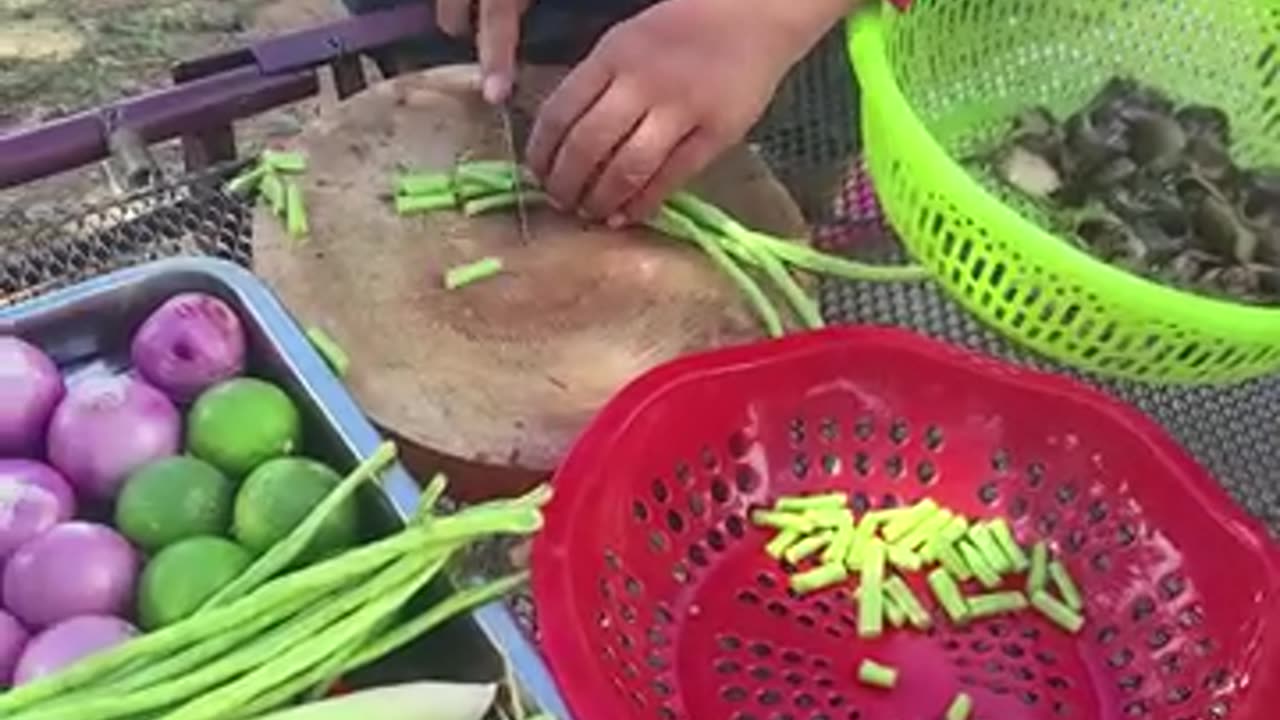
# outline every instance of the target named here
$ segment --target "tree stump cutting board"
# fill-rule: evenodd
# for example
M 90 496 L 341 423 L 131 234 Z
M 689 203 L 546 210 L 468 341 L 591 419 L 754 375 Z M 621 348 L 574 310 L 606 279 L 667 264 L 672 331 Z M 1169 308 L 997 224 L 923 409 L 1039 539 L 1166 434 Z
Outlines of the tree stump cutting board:
M 254 269 L 271 284 L 303 324 L 322 327 L 353 356 L 348 384 L 374 421 L 413 448 L 431 452 L 434 466 L 443 458 L 542 476 L 553 468 L 594 413 L 631 378 L 680 355 L 761 338 L 761 328 L 736 287 L 697 249 L 642 228 L 617 233 L 544 208 L 531 211 L 532 243 L 520 243 L 514 212 L 474 218 L 450 212 L 399 218 L 389 203 L 392 179 L 403 170 L 446 170 L 460 160 L 506 159 L 501 119 L 480 97 L 478 69 L 466 66 L 437 69 L 384 82 L 334 108 L 302 133 L 291 148 L 307 155 L 310 169 L 300 178 L 309 208 L 310 236 L 302 242 L 288 237 L 278 219 L 259 209 L 254 226 Z M 695 184 L 694 190 L 754 226 L 781 235 L 802 237 L 806 232 L 797 207 L 760 160 L 744 147 L 734 150 Z M 441 279 L 447 269 L 490 256 L 502 257 L 507 268 L 501 275 L 449 293 Z M 531 116 L 563 72 L 558 68 L 526 68 L 515 103 Z

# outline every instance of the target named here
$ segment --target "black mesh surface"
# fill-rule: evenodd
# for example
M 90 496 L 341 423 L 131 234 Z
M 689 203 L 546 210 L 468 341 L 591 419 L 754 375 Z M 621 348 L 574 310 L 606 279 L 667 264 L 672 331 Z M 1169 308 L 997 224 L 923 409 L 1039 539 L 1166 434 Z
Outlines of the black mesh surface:
M 30 227 L 26 239 L 0 248 L 0 306 L 95 275 L 154 258 L 184 254 L 214 255 L 246 264 L 250 261 L 248 207 L 218 190 L 226 171 L 191 177 L 103 208 L 67 208 L 65 218 Z M 892 240 L 866 245 L 867 229 L 877 227 L 866 186 L 848 173 L 857 150 L 855 127 L 856 98 L 840 35 L 834 33 L 787 79 L 768 115 L 751 137 L 830 245 L 862 237 L 859 254 L 885 259 L 901 256 Z M 1280 534 L 1280 376 L 1226 388 L 1166 388 L 1085 378 L 1143 409 L 1167 427 L 1250 510 Z M 825 312 L 831 321 L 905 326 L 980 351 L 1045 369 L 1061 370 L 1013 347 L 982 327 L 930 283 L 872 285 L 827 281 L 821 291 Z

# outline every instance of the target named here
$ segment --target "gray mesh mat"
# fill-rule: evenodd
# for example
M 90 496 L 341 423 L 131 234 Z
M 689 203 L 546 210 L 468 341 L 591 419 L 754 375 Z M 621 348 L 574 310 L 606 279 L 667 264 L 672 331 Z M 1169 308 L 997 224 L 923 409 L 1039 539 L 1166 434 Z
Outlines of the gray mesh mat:
M 0 249 L 0 306 L 139 261 L 180 254 L 213 255 L 248 264 L 248 208 L 218 190 L 223 171 L 184 179 L 101 209 L 70 208 L 66 217 L 33 224 L 23 240 Z M 856 102 L 840 36 L 833 35 L 791 75 L 753 139 L 831 246 L 846 245 L 874 222 L 874 207 L 864 182 L 846 176 L 857 147 L 853 130 Z M 1221 480 L 1238 500 L 1280 535 L 1280 376 L 1226 388 L 1170 388 L 1090 380 L 1154 416 Z M 831 321 L 905 326 L 971 348 L 1044 369 L 1059 369 L 1012 347 L 982 327 L 931 284 L 867 285 L 828 281 L 821 292 L 825 311 Z M 868 248 L 871 254 L 891 258 L 899 254 L 891 242 Z M 0 221 L 10 222 L 1 209 Z

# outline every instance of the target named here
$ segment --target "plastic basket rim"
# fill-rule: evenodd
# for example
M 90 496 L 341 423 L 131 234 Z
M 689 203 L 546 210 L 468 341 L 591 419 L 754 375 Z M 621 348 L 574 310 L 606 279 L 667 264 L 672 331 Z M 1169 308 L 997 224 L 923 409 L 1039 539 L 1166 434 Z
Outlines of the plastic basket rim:
M 1248 514 L 1206 470 L 1156 422 L 1140 411 L 1088 385 L 1068 377 L 1022 367 L 909 331 L 891 327 L 843 326 L 681 357 L 647 372 L 624 387 L 602 409 L 576 441 L 552 478 L 556 493 L 547 509 L 548 520 L 556 516 L 573 517 L 581 504 L 588 502 L 599 484 L 582 483 L 568 490 L 560 479 L 567 476 L 581 477 L 609 452 L 639 416 L 667 396 L 684 388 L 724 374 L 745 373 L 814 356 L 876 346 L 914 353 L 940 365 L 956 367 L 1043 397 L 1081 404 L 1119 419 L 1179 480 L 1178 485 L 1251 554 L 1258 558 L 1272 578 L 1280 574 L 1280 547 L 1269 541 L 1269 532 L 1260 520 Z M 621 700 L 610 693 L 595 691 L 588 697 L 566 691 L 580 686 L 583 673 L 598 673 L 599 661 L 576 628 L 593 620 L 579 613 L 563 563 L 577 532 L 574 523 L 547 522 L 533 542 L 531 586 L 542 632 L 541 648 L 575 718 L 620 717 Z M 609 687 L 602 675 L 596 689 Z M 539 598 L 554 598 L 556 602 L 539 602 Z
M 1280 334 L 1280 308 L 1257 307 L 1177 289 L 1120 269 L 1076 247 L 1009 206 L 975 180 L 930 133 L 900 89 L 888 62 L 885 32 L 889 18 L 902 12 L 886 5 L 882 11 L 867 9 L 855 14 L 848 23 L 849 50 L 865 102 L 888 107 L 899 123 L 895 130 L 904 142 L 916 146 L 918 153 L 930 155 L 933 170 L 944 179 L 949 195 L 962 206 L 973 208 L 972 214 L 997 219 L 1000 224 L 1015 228 L 1026 253 L 1051 258 L 1046 267 L 1065 267 L 1077 275 L 1087 275 L 1087 282 L 1113 305 L 1158 304 L 1166 314 L 1210 327 L 1231 327 L 1239 340 L 1275 345 Z M 944 287 L 952 287 L 944 279 Z

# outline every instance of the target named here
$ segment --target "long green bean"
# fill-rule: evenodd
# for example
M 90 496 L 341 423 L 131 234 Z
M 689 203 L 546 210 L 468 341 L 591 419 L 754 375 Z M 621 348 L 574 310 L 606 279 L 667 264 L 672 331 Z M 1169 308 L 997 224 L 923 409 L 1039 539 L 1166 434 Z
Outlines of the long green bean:
M 414 572 L 420 572 L 424 563 L 423 559 L 408 557 L 385 569 L 372 581 L 356 589 L 318 605 L 294 621 L 290 622 L 240 650 L 170 682 L 153 685 L 133 693 L 114 693 L 82 700 L 74 697 L 18 715 L 11 720 L 114 720 L 153 710 L 162 709 L 192 698 L 201 699 L 205 691 L 279 656 L 283 648 L 294 646 L 313 636 L 321 636 L 324 629 L 369 603 L 375 602 L 407 583 Z
M 796 315 L 807 329 L 819 329 L 826 326 L 817 304 L 800 286 L 781 261 L 768 250 L 754 246 L 749 246 L 768 276 L 788 301 Z
M 495 601 L 528 582 L 529 576 L 528 572 L 521 572 L 480 586 L 459 591 L 438 603 L 425 613 L 370 644 L 344 668 L 347 673 L 363 667 L 405 646 L 436 627 L 461 614 Z
M 730 257 L 719 243 L 708 236 L 700 226 L 670 206 L 664 206 L 657 217 L 650 223 L 652 227 L 671 236 L 692 241 L 702 248 L 711 258 L 735 283 L 753 306 L 771 337 L 782 337 L 783 326 L 777 309 L 755 281 Z
M 396 213 L 401 216 L 419 213 L 457 209 L 459 200 L 457 195 L 451 194 L 411 196 L 396 196 L 394 200 Z
M 340 588 L 414 549 L 424 547 L 431 536 L 425 529 L 413 527 L 401 533 L 322 562 L 269 583 L 250 597 L 136 638 L 118 648 L 91 657 L 55 675 L 11 690 L 0 695 L 0 717 L 33 707 L 36 703 L 87 687 L 135 664 L 161 658 L 251 621 L 268 611 L 298 596 L 328 595 L 333 589 Z
M 425 572 L 420 558 L 406 557 L 396 569 L 400 572 L 408 571 L 417 574 L 408 581 L 398 575 L 395 584 L 389 589 L 384 587 L 356 611 L 340 620 L 327 632 L 311 635 L 300 635 L 295 643 L 277 645 L 274 649 L 276 656 L 238 679 L 211 692 L 195 697 L 177 709 L 163 716 L 162 720 L 218 720 L 237 711 L 254 698 L 323 663 L 324 659 L 353 641 L 396 612 L 439 573 L 448 557 L 431 562 Z
M 331 492 L 319 503 L 317 507 L 282 540 L 273 546 L 240 575 L 209 599 L 198 611 L 197 615 L 224 605 L 248 594 L 290 566 L 306 549 L 320 531 L 323 524 L 337 507 L 348 500 L 361 486 L 378 475 L 394 462 L 397 454 L 395 444 L 386 441 L 368 458 L 362 462 Z
M 682 192 L 672 196 L 668 201 L 695 222 L 742 240 L 746 244 L 756 246 L 795 266 L 817 273 L 852 280 L 875 281 L 897 281 L 920 280 L 928 277 L 928 271 L 919 266 L 879 266 L 850 260 L 818 251 L 803 243 L 781 239 L 747 228 L 719 208 L 689 193 Z

